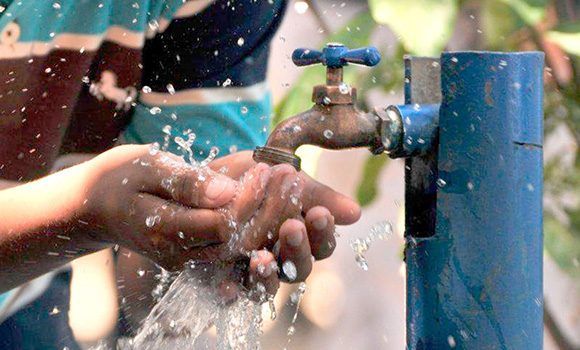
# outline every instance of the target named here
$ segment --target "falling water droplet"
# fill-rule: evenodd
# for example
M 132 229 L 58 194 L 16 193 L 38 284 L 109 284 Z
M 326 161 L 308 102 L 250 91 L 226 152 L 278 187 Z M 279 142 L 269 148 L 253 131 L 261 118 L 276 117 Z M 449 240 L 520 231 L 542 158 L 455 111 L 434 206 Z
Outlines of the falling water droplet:
M 159 114 L 162 111 L 160 107 L 156 106 L 153 107 L 149 109 L 150 113 L 150 114 L 155 115 Z
M 305 1 L 296 1 L 294 5 L 294 10 L 299 14 L 304 14 L 309 8 L 309 4 Z
M 247 114 L 248 112 L 248 108 L 246 106 L 242 106 L 241 109 L 241 113 L 243 114 Z
M 440 178 L 439 177 L 436 181 L 437 186 L 439 186 L 441 188 L 445 187 L 447 185 L 446 181 Z
M 245 41 L 243 37 L 240 37 L 237 41 L 237 45 L 241 47 L 242 46 L 244 45 Z
M 137 274 L 139 277 L 143 277 L 145 274 L 145 270 L 141 269 L 139 269 L 138 271 L 137 269 Z
M 268 304 L 270 312 L 270 318 L 272 321 L 276 320 L 277 316 L 276 308 L 274 303 L 274 299 L 269 297 Z
M 448 343 L 450 347 L 451 348 L 455 348 L 456 346 L 456 342 L 453 336 L 451 335 L 449 335 L 447 339 Z
M 159 28 L 159 24 L 157 20 L 153 19 L 148 22 L 148 25 L 151 31 L 157 31 Z
M 60 10 L 61 8 L 61 4 L 57 2 L 53 3 L 52 7 L 57 10 Z
M 146 93 L 151 93 L 152 91 L 151 87 L 144 85 L 146 86 L 143 86 L 141 90 L 143 91 L 141 92 L 148 94 Z
M 331 130 L 327 129 L 323 132 L 325 138 L 327 139 L 331 139 L 332 138 L 334 134 Z
M 156 216 L 148 216 L 146 219 L 146 226 L 150 228 L 154 226 L 156 223 L 160 222 L 160 216 L 158 215 L 154 215 Z
M 359 266 L 363 271 L 368 271 L 369 267 L 368 268 L 368 263 L 365 257 L 364 256 L 359 254 L 355 256 L 355 260 Z
M 153 156 L 159 153 L 160 149 L 160 144 L 156 142 L 154 143 L 152 143 L 149 148 L 149 154 Z
M 282 269 L 285 275 L 288 279 L 289 281 L 293 281 L 296 279 L 297 275 L 297 270 L 295 265 L 292 261 L 288 260 L 286 260 L 283 264 Z
M 166 88 L 170 95 L 174 95 L 176 91 L 175 90 L 174 86 L 171 84 L 167 84 Z
M 210 151 L 206 159 L 205 159 L 199 163 L 199 166 L 202 167 L 206 166 L 216 158 L 219 153 L 219 148 L 215 146 L 214 146 L 212 147 L 211 147 Z

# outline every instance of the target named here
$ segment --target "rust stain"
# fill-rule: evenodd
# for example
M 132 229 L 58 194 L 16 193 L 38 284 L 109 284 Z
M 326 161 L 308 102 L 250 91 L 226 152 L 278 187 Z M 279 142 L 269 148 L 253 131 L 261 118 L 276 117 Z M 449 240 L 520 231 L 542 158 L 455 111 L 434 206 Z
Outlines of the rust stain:
M 493 107 L 494 105 L 494 101 L 491 94 L 492 90 L 492 84 L 490 81 L 486 81 L 485 86 L 485 101 L 486 105 Z

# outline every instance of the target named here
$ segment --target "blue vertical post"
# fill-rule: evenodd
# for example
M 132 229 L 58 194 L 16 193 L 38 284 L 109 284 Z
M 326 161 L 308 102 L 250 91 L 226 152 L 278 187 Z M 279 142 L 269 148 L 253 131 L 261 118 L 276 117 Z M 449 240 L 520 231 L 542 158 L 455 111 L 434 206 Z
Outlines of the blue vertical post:
M 543 342 L 542 307 L 542 225 L 543 53 L 449 52 L 440 56 L 442 101 L 439 118 L 439 141 L 436 153 L 436 168 L 429 172 L 438 176 L 434 203 L 430 203 L 435 212 L 434 232 L 407 233 L 406 261 L 407 265 L 407 340 L 409 349 L 541 349 Z

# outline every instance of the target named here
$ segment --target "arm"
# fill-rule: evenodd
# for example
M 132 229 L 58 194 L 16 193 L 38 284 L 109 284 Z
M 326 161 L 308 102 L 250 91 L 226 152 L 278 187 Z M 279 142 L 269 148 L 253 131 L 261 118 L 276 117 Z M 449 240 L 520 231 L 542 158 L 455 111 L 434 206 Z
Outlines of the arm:
M 6 180 L 0 179 L 0 191 L 6 189 L 13 187 L 18 185 L 18 182 Z
M 176 249 L 176 232 L 181 231 L 196 238 L 203 245 L 217 241 L 217 235 L 225 224 L 222 215 L 206 208 L 218 208 L 233 198 L 236 183 L 225 176 L 206 171 L 207 182 L 197 183 L 201 170 L 182 167 L 182 162 L 164 154 L 150 155 L 148 146 L 124 146 L 109 151 L 88 162 L 67 169 L 33 182 L 0 191 L 0 292 L 7 290 L 81 256 L 115 244 L 119 244 L 150 256 L 161 264 L 176 265 L 189 259 L 182 249 Z M 157 213 L 167 224 L 150 227 L 146 223 L 148 217 Z M 172 178 L 175 189 L 186 189 L 187 193 L 161 186 L 162 179 Z
M 78 257 L 105 247 L 87 239 L 86 232 L 89 228 L 82 219 L 82 209 L 89 180 L 90 166 L 83 164 L 29 183 L 0 191 L 0 209 L 2 213 L 0 223 L 0 278 L 2 282 L 0 289 L 7 290 L 49 271 Z

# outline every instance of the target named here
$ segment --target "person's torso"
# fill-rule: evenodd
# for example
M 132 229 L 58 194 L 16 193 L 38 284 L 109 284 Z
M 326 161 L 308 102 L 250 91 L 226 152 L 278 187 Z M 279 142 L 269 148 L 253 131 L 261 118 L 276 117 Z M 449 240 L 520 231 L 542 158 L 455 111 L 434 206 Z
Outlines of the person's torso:
M 8 2 L 0 15 L 0 153 L 0 178 L 24 181 L 46 174 L 59 154 L 71 152 L 100 152 L 110 147 L 116 142 L 120 132 L 132 118 L 125 136 L 126 141 L 136 143 L 163 141 L 165 125 L 169 125 L 173 131 L 172 137 L 191 130 L 198 135 L 197 148 L 202 155 L 213 145 L 218 145 L 226 155 L 228 150 L 249 148 L 264 139 L 270 115 L 269 96 L 264 82 L 267 63 L 269 40 L 281 20 L 285 1 L 137 0 L 74 0 L 42 1 L 23 0 Z

